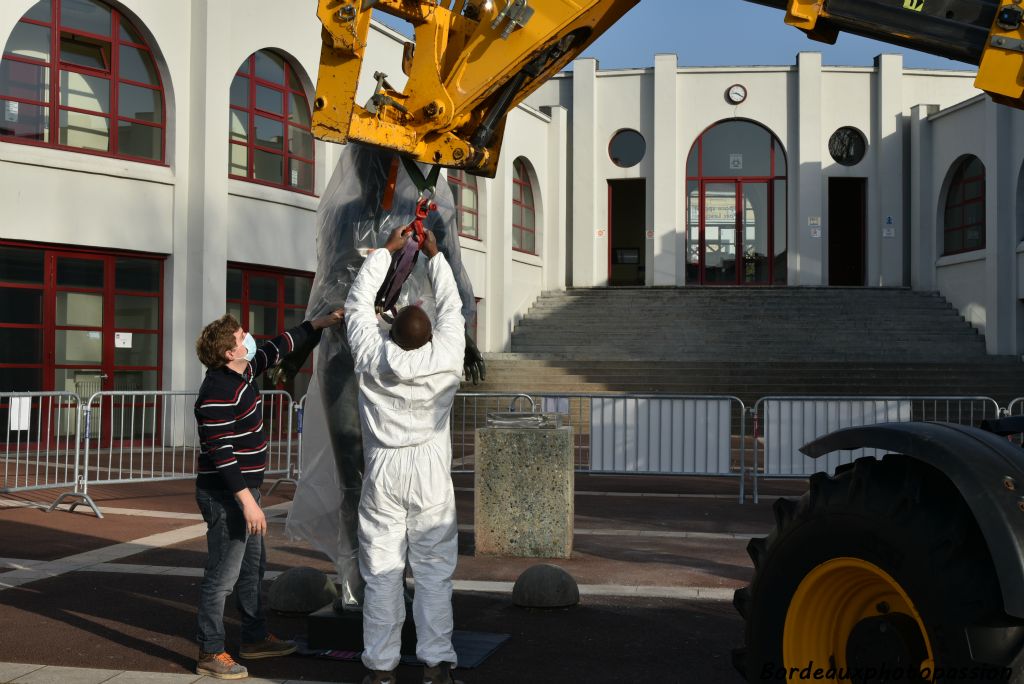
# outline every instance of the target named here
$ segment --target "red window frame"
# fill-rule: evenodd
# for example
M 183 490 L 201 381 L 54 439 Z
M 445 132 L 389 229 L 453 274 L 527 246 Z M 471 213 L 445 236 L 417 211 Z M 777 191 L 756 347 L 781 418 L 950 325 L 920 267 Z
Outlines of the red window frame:
M 42 316 L 40 324 L 15 324 L 0 322 L 0 329 L 38 329 L 42 331 L 43 351 L 40 362 L 23 364 L 0 363 L 0 373 L 6 368 L 39 368 L 41 372 L 41 386 L 36 391 L 55 391 L 54 377 L 57 370 L 93 368 L 106 373 L 110 380 L 108 389 L 112 389 L 116 373 L 123 371 L 155 371 L 156 387 L 152 391 L 159 391 L 162 385 L 164 277 L 165 257 L 133 252 L 105 250 L 101 252 L 79 248 L 0 240 L 1 247 L 43 252 L 43 284 L 24 284 L 3 281 L 0 274 L 0 287 L 37 290 L 42 292 Z M 103 333 L 103 358 L 99 364 L 78 364 L 56 363 L 56 332 L 60 330 L 91 330 Z M 63 292 L 95 293 L 103 295 L 102 326 L 56 325 L 56 295 Z M 156 366 L 123 365 L 115 362 L 114 331 L 155 335 L 157 342 Z M 119 259 L 141 259 L 159 262 L 158 290 L 154 292 L 118 288 L 116 284 L 116 268 Z M 118 295 L 158 299 L 156 328 L 129 328 L 116 326 L 116 299 Z M 84 287 L 57 284 L 57 258 L 80 258 L 103 262 L 103 287 Z
M 536 213 L 535 204 L 529 204 L 525 201 L 526 189 L 528 189 L 531 197 L 535 195 L 526 161 L 521 157 L 513 161 L 513 251 L 534 255 L 538 254 L 537 246 Z M 517 223 L 515 219 L 515 207 L 520 207 L 520 215 L 524 217 L 529 213 L 533 218 L 533 229 L 524 225 L 525 221 Z M 523 236 L 528 233 L 532 234 L 534 247 L 532 251 L 523 249 Z
M 952 255 L 985 249 L 986 244 L 986 213 L 985 209 L 986 195 L 986 172 L 984 164 L 976 156 L 970 156 L 961 160 L 955 168 L 946 197 L 943 215 L 943 255 Z M 967 231 L 976 228 L 980 234 L 980 244 L 968 247 L 966 243 Z M 950 234 L 959 234 L 961 249 L 947 250 L 946 245 Z M 966 222 L 967 207 L 979 205 L 979 216 L 977 221 Z M 967 196 L 969 186 L 976 181 L 978 185 L 978 194 L 970 197 Z M 950 223 L 949 216 L 951 211 L 959 211 L 961 221 Z M 980 171 L 970 176 L 966 175 L 975 163 Z
M 449 169 L 448 174 L 448 182 L 452 187 L 458 227 L 458 232 L 460 236 L 480 241 L 479 228 L 479 195 L 477 178 L 466 173 L 460 169 Z M 467 208 L 463 199 L 466 193 L 471 193 L 476 199 L 476 209 Z M 474 232 L 466 232 L 464 216 L 469 215 L 474 217 Z
M 262 50 L 251 54 L 238 69 L 234 78 L 246 81 L 247 102 L 245 106 L 230 101 L 230 109 L 246 115 L 246 140 L 242 142 L 236 141 L 231 134 L 229 123 L 229 177 L 235 179 L 272 187 L 280 188 L 314 197 L 316 184 L 315 151 L 315 137 L 312 143 L 311 156 L 307 158 L 291 153 L 289 129 L 294 128 L 312 135 L 311 128 L 292 122 L 289 116 L 293 101 L 292 95 L 298 95 L 306 106 L 305 119 L 311 121 L 308 95 L 303 89 L 294 87 L 292 83 L 301 85 L 297 70 L 288 58 L 269 50 Z M 274 120 L 282 124 L 282 148 L 278 150 L 256 144 L 256 116 Z M 255 156 L 257 151 L 282 157 L 282 184 L 257 178 L 255 174 Z M 283 83 L 276 83 L 256 77 L 256 58 L 259 53 L 272 54 L 283 61 Z M 256 102 L 257 86 L 276 91 L 284 103 L 280 114 L 258 108 Z M 308 189 L 290 183 L 290 169 L 292 160 L 309 165 L 310 180 Z M 246 147 L 246 175 L 232 173 L 231 160 L 231 146 Z
M 311 288 L 314 274 L 303 271 L 257 267 L 232 262 L 228 264 L 228 271 L 238 271 L 240 275 L 240 297 L 232 297 L 229 289 L 227 300 L 227 309 L 235 315 L 244 329 L 252 334 L 258 342 L 274 338 L 289 327 L 285 323 L 287 312 L 298 313 L 297 320 L 301 321 L 304 316 L 307 302 L 286 302 L 285 297 L 285 278 L 292 277 L 307 279 Z M 249 311 L 252 305 L 274 309 L 277 323 L 277 330 L 272 333 L 261 332 L 257 333 L 250 329 Z M 275 300 L 255 299 L 250 295 L 250 282 L 253 277 L 267 278 L 275 280 L 276 296 Z M 307 380 L 311 380 L 312 374 L 313 355 L 310 355 L 300 372 L 307 376 Z M 264 375 L 264 388 L 271 389 L 269 382 Z M 272 389 L 286 389 L 284 383 L 280 383 Z M 298 401 L 301 396 L 292 396 L 293 400 Z M 233 311 L 232 305 L 237 306 L 237 311 Z
M 36 140 L 8 135 L 0 135 L 0 141 L 45 147 L 166 166 L 166 99 L 159 68 L 152 49 L 146 44 L 125 39 L 121 34 L 122 23 L 134 34 L 141 36 L 141 32 L 113 7 L 97 0 L 92 1 L 109 9 L 111 16 L 111 32 L 109 36 L 94 34 L 75 28 L 68 28 L 62 33 L 69 33 L 73 39 L 80 38 L 109 45 L 109 55 L 105 55 L 106 69 L 96 69 L 70 63 L 61 59 L 62 24 L 60 20 L 61 0 L 50 0 L 50 18 L 48 22 L 22 17 L 18 23 L 46 27 L 50 32 L 50 54 L 48 62 L 6 53 L 6 46 L 1 60 L 46 68 L 49 75 L 49 102 L 7 95 L 0 91 L 0 99 L 42 108 L 48 117 L 47 132 L 50 140 Z M 61 72 L 76 73 L 109 81 L 109 114 L 72 107 L 61 104 Z M 107 119 L 108 123 L 108 149 L 104 151 L 60 144 L 60 114 L 63 110 Z M 160 149 L 159 160 L 118 152 L 119 125 L 121 121 L 160 129 Z M 119 93 L 121 84 L 157 91 L 160 97 L 160 123 L 155 123 L 119 115 Z M 120 51 L 122 46 L 138 49 L 149 55 L 157 80 L 156 85 L 120 78 Z

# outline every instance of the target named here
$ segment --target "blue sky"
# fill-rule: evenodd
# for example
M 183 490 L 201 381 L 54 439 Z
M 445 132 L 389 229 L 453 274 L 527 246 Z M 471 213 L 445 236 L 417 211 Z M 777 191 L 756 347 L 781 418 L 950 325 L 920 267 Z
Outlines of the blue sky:
M 836 45 L 828 45 L 810 40 L 801 32 L 784 24 L 782 11 L 739 0 L 643 0 L 585 51 L 583 56 L 598 58 L 601 69 L 611 69 L 653 66 L 653 55 L 660 53 L 677 53 L 680 66 L 791 65 L 800 51 L 821 51 L 825 65 L 870 66 L 877 55 L 883 52 L 904 54 L 904 66 L 916 68 L 974 70 L 970 65 L 842 33 Z M 409 26 L 379 12 L 374 17 L 407 34 Z
M 878 53 L 903 53 L 905 66 L 917 68 L 948 69 L 975 69 L 970 65 L 842 33 L 834 46 L 809 40 L 801 31 L 785 25 L 782 11 L 739 0 L 643 0 L 585 51 L 584 56 L 597 58 L 602 69 L 651 66 L 656 53 L 676 53 L 681 66 L 756 65 L 792 65 L 799 51 L 821 51 L 825 65 L 869 66 Z

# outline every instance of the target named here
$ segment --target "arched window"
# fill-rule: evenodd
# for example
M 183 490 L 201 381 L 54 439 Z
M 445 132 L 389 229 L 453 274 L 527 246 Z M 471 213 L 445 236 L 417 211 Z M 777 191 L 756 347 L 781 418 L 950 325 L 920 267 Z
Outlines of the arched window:
M 477 178 L 459 169 L 449 169 L 448 174 L 448 182 L 452 192 L 457 216 L 459 235 L 479 240 L 479 219 Z
M 944 208 L 943 231 L 944 256 L 985 248 L 985 167 L 976 156 L 968 156 L 963 158 L 953 166 Z
M 165 161 L 165 104 L 161 81 L 150 46 L 126 17 L 98 0 L 40 0 L 20 20 L 6 43 L 0 65 L 0 140 L 53 147 L 148 162 Z
M 230 96 L 229 177 L 312 194 L 314 189 L 314 141 L 311 132 L 311 119 L 309 101 L 293 64 L 272 50 L 261 50 L 246 58 L 231 83 Z
M 513 162 L 513 217 L 512 221 L 513 233 L 513 249 L 531 254 L 536 254 L 536 213 L 534 195 L 531 179 L 528 168 L 528 163 L 524 158 L 520 157 Z
M 686 278 L 688 283 L 712 285 L 756 285 L 785 284 L 787 275 L 786 226 L 787 169 L 785 154 L 779 141 L 769 130 L 751 121 L 734 119 L 721 122 L 706 130 L 692 146 L 687 162 L 687 227 Z

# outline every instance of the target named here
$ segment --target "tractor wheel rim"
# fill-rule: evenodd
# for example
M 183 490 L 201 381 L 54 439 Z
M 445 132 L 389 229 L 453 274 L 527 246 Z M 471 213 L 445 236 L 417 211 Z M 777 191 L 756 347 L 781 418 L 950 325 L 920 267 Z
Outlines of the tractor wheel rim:
M 827 561 L 817 566 L 803 578 L 793 596 L 785 619 L 783 637 L 783 657 L 786 670 L 810 668 L 812 672 L 818 668 L 827 674 L 847 672 L 864 664 L 852 661 L 847 649 L 855 632 L 861 635 L 874 622 L 887 622 L 890 617 L 901 625 L 901 629 L 883 630 L 886 634 L 881 637 L 899 641 L 899 649 L 908 639 L 920 645 L 908 663 L 878 663 L 892 669 L 896 667 L 914 667 L 929 676 L 933 671 L 934 655 L 923 620 L 902 586 L 889 574 L 874 564 L 863 559 L 843 557 Z

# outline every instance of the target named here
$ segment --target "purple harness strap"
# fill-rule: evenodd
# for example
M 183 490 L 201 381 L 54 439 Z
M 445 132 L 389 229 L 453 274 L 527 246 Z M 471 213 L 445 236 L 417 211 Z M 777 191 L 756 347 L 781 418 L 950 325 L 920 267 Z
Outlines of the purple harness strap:
M 423 222 L 430 211 L 435 211 L 438 206 L 426 199 L 422 199 L 417 203 L 416 212 L 416 217 L 406 230 L 414 233 L 402 249 L 394 253 L 385 279 L 375 298 L 375 309 L 376 313 L 392 312 L 400 294 L 402 288 L 411 273 L 418 258 L 419 251 L 426 237 Z

